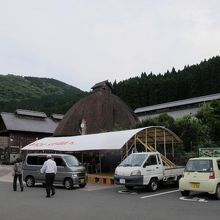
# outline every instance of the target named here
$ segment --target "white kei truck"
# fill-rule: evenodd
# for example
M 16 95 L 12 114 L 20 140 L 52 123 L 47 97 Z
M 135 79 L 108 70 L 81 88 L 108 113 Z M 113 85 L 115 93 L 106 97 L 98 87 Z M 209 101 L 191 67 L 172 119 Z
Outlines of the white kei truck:
M 150 191 L 155 191 L 159 188 L 159 183 L 168 182 L 174 182 L 178 185 L 179 180 L 182 176 L 184 171 L 184 167 L 168 167 L 164 165 L 161 156 L 160 152 L 143 152 L 139 153 L 132 153 L 126 158 L 117 166 L 115 171 L 114 180 L 115 184 L 120 185 L 124 185 L 127 189 L 131 190 L 136 186 L 147 186 Z

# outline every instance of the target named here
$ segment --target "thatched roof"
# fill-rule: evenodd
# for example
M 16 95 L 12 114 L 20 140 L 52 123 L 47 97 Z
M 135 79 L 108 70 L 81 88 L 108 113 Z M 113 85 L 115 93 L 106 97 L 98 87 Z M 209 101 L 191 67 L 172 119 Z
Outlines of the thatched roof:
M 112 131 L 118 129 L 126 129 L 130 128 L 137 123 L 137 119 L 132 110 L 118 97 L 111 93 L 111 89 L 108 84 L 108 81 L 103 81 L 102 83 L 97 84 L 93 87 L 94 91 L 88 96 L 82 99 L 73 105 L 67 112 L 55 131 L 53 136 L 67 136 L 78 135 L 82 133 L 84 128 L 86 134 L 90 134 L 102 132 L 107 131 Z M 85 123 L 82 125 L 82 121 Z
M 106 80 L 95 84 L 91 89 L 94 89 L 92 90 L 97 91 L 99 89 L 107 89 L 111 90 L 112 89 L 112 85 L 107 81 L 109 80 Z

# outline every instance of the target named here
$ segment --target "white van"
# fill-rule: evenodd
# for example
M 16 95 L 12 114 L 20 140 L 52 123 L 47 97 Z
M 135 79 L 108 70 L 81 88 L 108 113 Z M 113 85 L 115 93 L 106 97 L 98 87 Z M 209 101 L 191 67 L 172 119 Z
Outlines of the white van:
M 59 184 L 63 185 L 67 189 L 71 189 L 76 185 L 77 185 L 82 188 L 86 186 L 88 177 L 86 171 L 85 167 L 80 164 L 76 157 L 72 156 L 73 155 L 59 154 L 52 154 L 52 156 L 57 166 L 57 173 L 55 177 L 54 184 Z M 40 173 L 40 170 L 44 163 L 47 159 L 47 154 L 38 154 L 34 153 L 36 154 L 27 154 L 26 158 L 23 165 L 23 179 L 28 187 L 32 187 L 37 183 L 45 183 L 45 174 Z

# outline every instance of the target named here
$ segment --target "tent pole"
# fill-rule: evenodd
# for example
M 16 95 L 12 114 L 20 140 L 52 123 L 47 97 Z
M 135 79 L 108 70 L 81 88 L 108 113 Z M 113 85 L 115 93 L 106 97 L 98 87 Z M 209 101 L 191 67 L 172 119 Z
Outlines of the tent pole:
M 154 139 L 155 137 L 154 143 L 155 141 L 154 146 L 155 150 L 157 150 L 157 146 L 155 145 L 157 145 L 156 141 L 157 135 L 157 131 L 155 127 L 155 135 Z
M 164 129 L 164 155 L 166 158 L 166 134 Z
M 101 158 L 100 151 L 99 153 L 99 158 L 100 170 L 100 175 L 102 173 L 102 169 Z
M 172 155 L 174 159 L 174 141 L 172 136 Z
M 135 152 L 137 152 L 136 143 L 136 134 L 135 136 L 134 139 L 135 137 L 134 144 L 135 148 Z
M 148 135 L 147 130 L 146 128 L 145 136 L 146 147 L 148 145 Z M 145 146 L 146 152 L 147 150 L 147 149 Z
M 83 153 L 82 151 L 81 158 L 82 164 L 83 162 Z

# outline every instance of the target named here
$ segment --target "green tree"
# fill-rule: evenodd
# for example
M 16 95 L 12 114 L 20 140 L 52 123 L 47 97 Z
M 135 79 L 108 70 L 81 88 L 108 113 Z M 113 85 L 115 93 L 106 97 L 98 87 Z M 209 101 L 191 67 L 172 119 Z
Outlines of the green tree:
M 201 120 L 201 121 L 205 128 L 205 134 L 207 138 L 207 142 L 218 143 L 220 144 L 220 100 L 216 100 L 209 103 L 204 104 L 200 110 L 197 115 L 198 119 Z
M 175 129 L 174 131 L 183 141 L 185 151 L 189 152 L 190 151 L 195 150 L 196 147 L 197 149 L 198 144 L 202 142 L 203 132 L 203 127 L 200 121 L 195 116 L 189 115 L 184 116 L 184 117 L 176 119 L 175 124 Z
M 159 116 L 151 118 L 147 118 L 147 119 L 143 121 L 138 123 L 136 126 L 136 128 L 142 127 L 155 126 L 163 126 L 171 130 L 173 130 L 175 125 L 175 121 L 172 117 L 165 113 L 160 114 Z
M 206 59 L 199 64 L 190 66 L 185 66 L 183 70 L 175 70 L 173 67 L 172 70 L 167 72 L 163 74 L 154 75 L 153 73 L 147 74 L 143 71 L 140 76 L 139 76 L 122 81 L 117 83 L 116 80 L 113 84 L 113 93 L 118 96 L 134 109 L 140 107 L 184 99 L 206 95 L 212 94 L 220 92 L 220 56 L 216 56 L 206 61 Z

